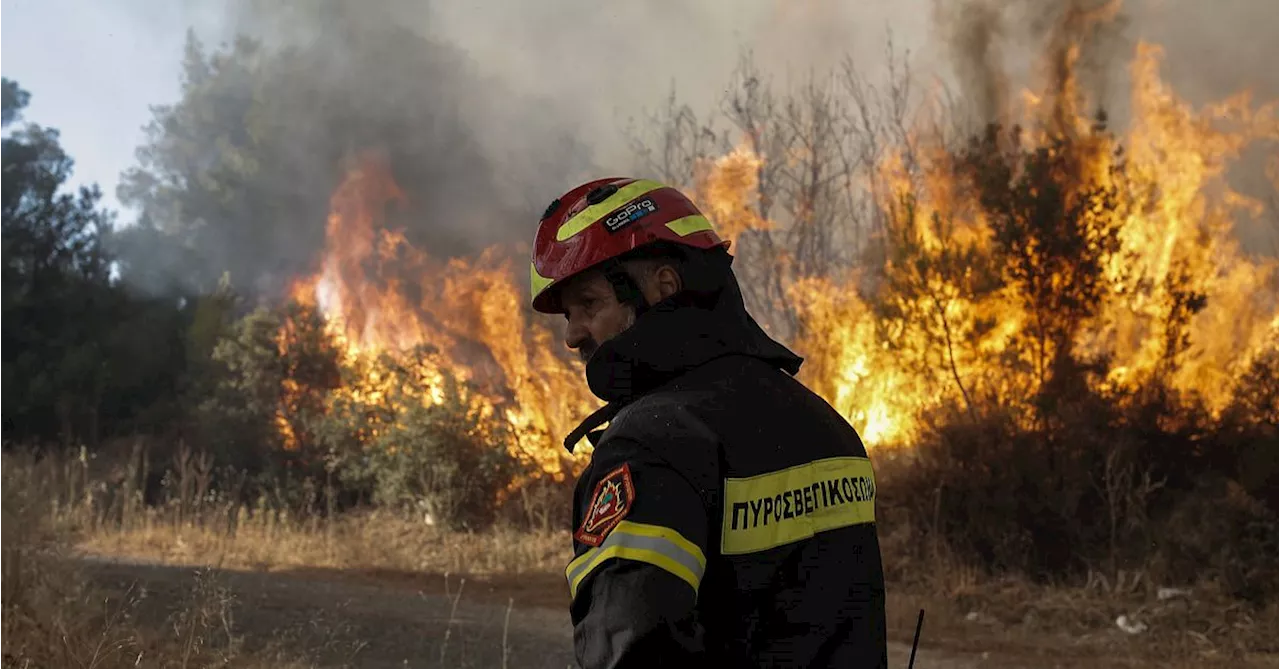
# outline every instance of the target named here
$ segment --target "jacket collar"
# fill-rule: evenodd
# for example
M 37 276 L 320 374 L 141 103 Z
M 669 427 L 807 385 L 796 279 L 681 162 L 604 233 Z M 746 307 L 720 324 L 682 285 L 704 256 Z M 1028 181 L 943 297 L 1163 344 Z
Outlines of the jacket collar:
M 581 437 L 613 418 L 627 404 L 697 367 L 726 355 L 744 355 L 760 359 L 795 376 L 804 360 L 767 335 L 746 310 L 736 281 L 731 275 L 710 304 L 695 305 L 677 295 L 655 305 L 643 313 L 629 329 L 602 344 L 586 364 L 586 377 L 592 393 L 609 403 L 592 414 L 566 438 L 565 445 L 571 452 Z

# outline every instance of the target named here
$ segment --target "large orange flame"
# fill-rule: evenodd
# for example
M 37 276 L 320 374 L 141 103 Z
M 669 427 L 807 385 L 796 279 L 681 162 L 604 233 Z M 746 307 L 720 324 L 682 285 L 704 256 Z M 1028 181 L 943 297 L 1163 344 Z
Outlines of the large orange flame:
M 1197 112 L 1178 99 L 1159 76 L 1160 48 L 1141 43 L 1131 66 L 1133 121 L 1126 136 L 1116 139 L 1088 134 L 1093 120 L 1081 112 L 1069 77 L 1058 83 L 1066 89 L 1025 95 L 1024 143 L 1048 148 L 1053 138 L 1071 133 L 1082 160 L 1080 181 L 1116 189 L 1119 247 L 1106 265 L 1100 312 L 1079 327 L 1072 345 L 1079 356 L 1110 361 L 1108 375 L 1097 383 L 1109 388 L 1134 388 L 1159 374 L 1167 386 L 1217 412 L 1229 402 L 1244 369 L 1261 354 L 1277 347 L 1276 260 L 1247 258 L 1230 232 L 1237 215 L 1261 213 L 1261 204 L 1232 190 L 1225 179 L 1228 165 L 1248 143 L 1277 139 L 1276 106 L 1252 107 L 1244 94 Z M 1007 398 L 1035 392 L 1038 380 L 1011 372 L 1010 356 L 1036 356 L 1013 343 L 1034 327 L 1033 316 L 1009 288 L 980 295 L 965 287 L 969 270 L 950 273 L 916 273 L 920 297 L 894 307 L 907 317 L 882 320 L 856 291 L 843 289 L 856 283 L 834 277 L 803 280 L 789 287 L 807 332 L 796 345 L 809 358 L 808 382 L 834 404 L 872 444 L 909 444 L 923 409 L 945 402 L 969 403 L 975 394 Z M 958 259 L 991 251 L 990 214 L 956 176 L 953 153 L 921 136 L 915 157 L 920 168 L 911 172 L 901 154 L 891 154 L 878 165 L 876 177 L 887 186 L 882 206 L 897 213 L 925 251 Z M 1185 317 L 1185 341 L 1170 341 L 1170 320 Z M 1113 172 L 1119 146 L 1124 146 L 1125 170 Z M 1161 367 L 1175 353 L 1178 364 Z
M 476 258 L 440 260 L 411 245 L 402 230 L 389 225 L 389 216 L 409 203 L 382 156 L 367 152 L 357 158 L 332 196 L 327 228 L 327 247 L 317 274 L 294 284 L 293 299 L 318 307 L 328 336 L 339 347 L 341 365 L 365 371 L 360 383 L 334 391 L 355 394 L 362 402 L 383 402 L 388 374 L 382 368 L 383 357 L 411 367 L 426 390 L 420 400 L 426 404 L 443 402 L 444 372 L 477 390 L 467 398 L 487 415 L 499 416 L 511 426 L 518 457 L 533 461 L 543 471 L 560 477 L 576 463 L 557 443 L 596 404 L 587 391 L 579 362 L 558 354 L 552 331 L 530 320 L 509 263 L 498 248 L 490 248 Z
M 1023 144 L 1048 148 L 1055 136 L 1070 134 L 1080 138 L 1081 180 L 1114 189 L 1119 199 L 1119 248 L 1104 269 L 1101 305 L 1068 344 L 1078 355 L 1107 357 L 1109 374 L 1095 383 L 1114 388 L 1133 387 L 1163 373 L 1169 386 L 1218 410 L 1225 406 L 1244 367 L 1277 342 L 1276 261 L 1247 258 L 1230 235 L 1233 217 L 1261 206 L 1227 186 L 1226 166 L 1249 142 L 1278 136 L 1274 105 L 1255 109 L 1243 95 L 1197 112 L 1179 100 L 1158 75 L 1159 48 L 1141 44 L 1132 65 L 1132 129 L 1120 139 L 1089 135 L 1092 120 L 1080 111 L 1069 75 L 1025 96 Z M 408 203 L 384 160 L 372 153 L 358 158 L 332 196 L 326 248 L 318 273 L 295 284 L 294 298 L 317 307 L 344 366 L 362 370 L 361 381 L 335 391 L 375 404 L 387 395 L 381 357 L 407 359 L 424 384 L 423 403 L 441 402 L 445 371 L 478 389 L 468 400 L 514 429 L 519 455 L 558 477 L 579 465 L 559 447 L 559 438 L 598 403 L 587 392 L 580 364 L 566 356 L 543 320 L 532 319 L 512 267 L 501 249 L 492 248 L 474 258 L 441 260 L 412 246 L 387 216 Z M 786 287 L 801 326 L 793 345 L 808 358 L 802 379 L 844 414 L 872 446 L 909 445 L 925 408 L 1030 394 L 1036 389 L 1037 376 L 1008 370 L 1044 368 L 1046 354 L 1019 347 L 1036 319 L 1012 288 L 974 292 L 970 270 L 959 265 L 939 274 L 899 267 L 917 284 L 914 298 L 893 305 L 899 317 L 886 317 L 853 288 L 856 276 L 805 277 Z M 927 253 L 959 259 L 991 252 L 990 214 L 957 176 L 954 151 L 917 136 L 910 161 L 903 153 L 887 152 L 873 171 L 879 203 Z M 692 194 L 730 240 L 750 231 L 777 228 L 757 215 L 757 176 L 765 158 L 742 148 L 699 168 Z M 1171 372 L 1160 367 L 1170 352 L 1168 319 L 1194 293 L 1204 308 L 1186 311 L 1186 336 Z M 1113 171 L 1119 145 L 1125 147 L 1126 170 Z M 283 419 L 280 426 L 287 441 L 297 439 Z M 1075 51 L 1064 51 L 1068 72 Z

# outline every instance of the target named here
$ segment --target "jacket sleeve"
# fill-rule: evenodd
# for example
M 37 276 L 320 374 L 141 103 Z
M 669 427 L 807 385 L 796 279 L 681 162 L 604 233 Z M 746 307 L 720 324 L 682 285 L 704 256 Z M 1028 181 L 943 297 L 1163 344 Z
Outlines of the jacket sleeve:
M 703 493 L 686 475 L 644 446 L 631 439 L 615 438 L 603 441 L 594 454 L 592 464 L 579 483 L 575 506 L 574 559 L 566 570 L 572 598 L 571 612 L 577 660 L 583 669 L 667 666 L 686 666 L 702 657 L 703 635 L 695 607 L 708 552 L 708 514 Z

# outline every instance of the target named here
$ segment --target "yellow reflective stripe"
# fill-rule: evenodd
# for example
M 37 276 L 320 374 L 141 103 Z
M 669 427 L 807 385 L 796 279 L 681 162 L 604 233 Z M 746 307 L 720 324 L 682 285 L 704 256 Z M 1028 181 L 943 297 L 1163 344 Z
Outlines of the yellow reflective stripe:
M 875 487 L 874 474 L 870 461 L 861 457 L 839 457 L 821 460 L 754 477 L 726 479 L 721 548 L 723 554 L 740 554 L 761 551 L 808 538 L 822 532 L 854 525 L 875 522 Z
M 532 261 L 530 267 L 531 287 L 532 297 L 535 298 L 549 286 L 554 280 L 550 278 L 542 277 L 538 272 Z
M 576 597 L 579 587 L 594 570 L 611 558 L 626 559 L 648 563 L 663 569 L 687 582 L 697 592 L 705 566 L 705 557 L 701 549 L 675 531 L 665 527 L 622 521 L 609 535 L 601 546 L 591 549 L 574 559 L 565 570 L 572 597 Z
M 662 539 L 672 543 L 695 559 L 699 567 L 705 568 L 705 557 L 702 551 L 697 545 L 683 537 L 679 532 L 666 527 L 629 521 L 622 521 L 614 531 L 636 536 Z
M 696 232 L 705 231 L 712 231 L 713 227 L 709 220 L 700 215 L 691 215 L 666 223 L 667 227 L 680 236 L 687 236 Z
M 605 215 L 634 199 L 653 191 L 667 187 L 663 184 L 649 180 L 638 180 L 620 189 L 604 201 L 586 208 L 561 225 L 556 234 L 556 240 L 560 242 L 566 241 L 584 230 Z

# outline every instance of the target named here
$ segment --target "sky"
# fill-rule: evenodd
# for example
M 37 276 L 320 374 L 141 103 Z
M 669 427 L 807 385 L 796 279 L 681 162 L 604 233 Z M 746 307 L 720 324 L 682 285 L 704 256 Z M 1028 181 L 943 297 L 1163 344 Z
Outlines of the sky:
M 218 35 L 220 21 L 217 12 L 180 2 L 153 0 L 4 0 L 0 8 L 0 67 L 5 77 L 18 81 L 32 96 L 24 119 L 60 130 L 63 146 L 76 162 L 73 181 L 81 184 L 98 183 L 108 208 L 119 209 L 114 193 L 121 172 L 132 165 L 135 149 L 143 142 L 143 129 L 151 117 L 149 106 L 174 101 L 178 95 L 180 62 L 187 27 L 196 26 L 209 37 Z

